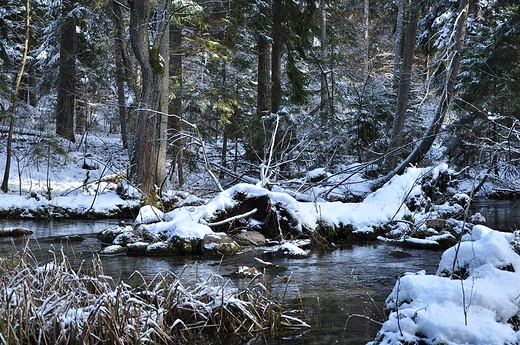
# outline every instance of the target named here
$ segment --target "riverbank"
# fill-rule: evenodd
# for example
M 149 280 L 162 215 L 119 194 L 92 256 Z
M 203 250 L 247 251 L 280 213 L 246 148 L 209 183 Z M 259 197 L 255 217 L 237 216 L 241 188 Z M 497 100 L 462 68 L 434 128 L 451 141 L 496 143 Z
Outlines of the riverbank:
M 470 197 L 456 181 L 457 175 L 445 164 L 427 168 L 408 168 L 403 175 L 395 177 L 376 191 L 370 192 L 370 182 L 357 175 L 351 185 L 364 192 L 361 202 L 326 201 L 312 195 L 320 195 L 319 187 L 307 191 L 305 195 L 275 185 L 267 189 L 254 184 L 235 184 L 220 193 L 215 192 L 202 199 L 185 192 L 177 195 L 170 191 L 165 202 L 153 206 L 141 204 L 138 191 L 128 185 L 124 188 L 124 161 L 109 166 L 82 152 L 71 152 L 70 157 L 52 156 L 40 161 L 38 170 L 24 166 L 10 182 L 11 190 L 0 198 L 1 215 L 6 218 L 49 219 L 111 217 L 132 219 L 132 224 L 113 226 L 118 231 L 102 240 L 111 247 L 118 246 L 111 259 L 129 255 L 199 255 L 203 253 L 213 258 L 245 250 L 259 243 L 238 244 L 235 236 L 253 230 L 261 234 L 273 249 L 278 249 L 281 256 L 289 255 L 291 260 L 307 258 L 311 253 L 310 249 L 297 247 L 303 243 L 311 248 L 323 247 L 331 250 L 355 243 L 379 241 L 392 246 L 445 249 L 441 263 L 446 269 L 431 275 L 418 271 L 398 276 L 394 289 L 385 303 L 389 317 L 381 327 L 376 341 L 390 344 L 417 343 L 484 344 L 501 342 L 510 343 L 518 337 L 517 320 L 518 309 L 517 273 L 520 269 L 516 248 L 520 247 L 516 233 L 506 235 L 475 224 L 482 219 L 467 212 Z M 108 143 L 100 141 L 108 152 L 114 152 Z M 453 326 L 450 333 L 443 332 L 446 323 Z M 452 255 L 456 248 L 462 248 L 461 256 Z M 477 316 L 486 322 L 471 322 Z M 488 331 L 497 335 L 486 339 Z M 332 282 L 332 288 L 340 286 L 339 282 Z M 500 282 L 500 288 L 494 288 L 495 281 Z M 435 291 L 427 290 L 430 285 L 436 287 Z M 446 315 L 441 323 L 438 315 Z M 477 255 L 472 248 L 481 248 Z M 209 238 L 218 242 L 204 242 Z M 508 281 L 516 282 L 510 287 Z M 148 251 L 159 248 L 159 252 Z

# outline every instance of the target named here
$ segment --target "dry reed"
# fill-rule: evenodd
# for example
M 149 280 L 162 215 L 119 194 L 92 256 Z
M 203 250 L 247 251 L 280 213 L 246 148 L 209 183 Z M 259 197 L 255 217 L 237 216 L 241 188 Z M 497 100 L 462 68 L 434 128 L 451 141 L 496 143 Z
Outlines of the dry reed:
M 228 280 L 216 275 L 191 286 L 185 286 L 182 281 L 171 273 L 160 274 L 148 281 L 138 272 L 134 273 L 131 285 L 124 282 L 117 283 L 104 274 L 102 262 L 96 254 L 90 261 L 73 268 L 63 251 L 51 252 L 45 263 L 39 263 L 27 245 L 21 253 L 13 252 L 9 259 L 0 259 L 0 344 L 162 344 L 178 344 L 207 337 L 211 334 L 222 336 L 233 333 L 249 337 L 260 331 L 274 331 L 289 327 L 309 327 L 303 321 L 283 311 L 282 304 L 271 295 L 262 283 L 253 283 L 247 288 L 239 290 Z

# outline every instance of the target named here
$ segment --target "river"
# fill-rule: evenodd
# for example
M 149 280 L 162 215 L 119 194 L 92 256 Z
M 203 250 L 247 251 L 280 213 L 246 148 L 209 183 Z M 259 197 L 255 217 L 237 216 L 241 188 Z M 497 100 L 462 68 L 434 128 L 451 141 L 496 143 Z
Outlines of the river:
M 116 279 L 126 279 L 136 270 L 149 279 L 159 273 L 169 271 L 186 279 L 187 283 L 216 274 L 228 277 L 239 287 L 249 283 L 249 279 L 238 279 L 233 274 L 240 266 L 259 267 L 256 257 L 284 267 L 285 271 L 265 270 L 265 282 L 273 293 L 286 301 L 291 308 L 303 309 L 303 319 L 313 327 L 303 333 L 258 339 L 248 344 L 365 344 L 373 339 L 385 318 L 383 310 L 385 297 L 391 292 L 398 276 L 404 273 L 425 270 L 427 274 L 435 273 L 441 255 L 439 251 L 407 249 L 408 257 L 398 258 L 389 255 L 390 251 L 400 249 L 382 244 L 358 245 L 325 253 L 315 252 L 307 258 L 264 257 L 262 250 L 251 250 L 242 254 L 221 258 L 195 256 L 173 257 L 158 257 L 102 256 L 105 272 Z M 89 260 L 102 246 L 96 236 L 99 231 L 117 225 L 116 220 L 98 220 L 92 221 L 66 220 L 37 221 L 33 220 L 0 220 L 0 228 L 16 226 L 31 229 L 35 233 L 29 237 L 31 248 L 41 260 L 59 250 L 63 250 L 68 257 L 78 260 Z M 23 239 L 0 238 L 0 253 L 9 253 L 14 246 L 18 249 L 23 248 Z M 82 241 L 65 241 L 63 236 L 81 235 Z M 285 276 L 289 278 L 289 284 L 284 281 Z
M 405 272 L 416 272 L 424 269 L 428 275 L 435 273 L 441 255 L 439 251 L 407 249 L 408 257 L 397 258 L 389 255 L 390 251 L 400 249 L 382 244 L 358 245 L 325 253 L 315 252 L 308 258 L 300 259 L 263 256 L 262 250 L 252 250 L 242 254 L 221 258 L 193 256 L 185 257 L 152 257 L 102 256 L 105 273 L 114 277 L 116 281 L 120 278 L 125 279 L 137 270 L 147 278 L 151 279 L 158 273 L 170 271 L 186 279 L 187 283 L 216 274 L 229 277 L 234 284 L 241 286 L 249 283 L 249 279 L 237 279 L 233 274 L 241 266 L 259 267 L 255 257 L 287 268 L 284 272 L 265 270 L 265 282 L 275 295 L 284 296 L 289 306 L 304 311 L 303 319 L 313 327 L 302 333 L 273 337 L 260 338 L 247 344 L 365 344 L 374 339 L 380 326 L 376 321 L 385 321 L 383 312 L 384 302 L 394 285 L 397 277 Z M 0 220 L 0 228 L 11 227 L 21 227 L 31 229 L 35 233 L 29 237 L 31 247 L 41 260 L 59 250 L 64 250 L 67 256 L 79 260 L 89 260 L 102 246 L 96 236 L 99 231 L 116 226 L 117 220 L 52 220 L 48 221 L 26 220 Z M 479 212 L 487 219 L 487 225 L 497 230 L 512 231 L 520 228 L 520 203 L 504 200 L 486 200 L 480 199 L 473 202 L 472 212 Z M 0 253 L 7 254 L 14 248 L 19 249 L 23 248 L 23 239 L 0 238 Z M 62 237 L 80 235 L 81 241 L 66 241 Z M 282 277 L 291 277 L 287 285 Z
M 520 228 L 520 202 L 516 200 L 495 200 L 482 198 L 480 199 L 476 199 L 472 202 L 471 209 L 472 213 L 480 212 L 486 220 L 486 225 L 496 230 L 511 232 Z

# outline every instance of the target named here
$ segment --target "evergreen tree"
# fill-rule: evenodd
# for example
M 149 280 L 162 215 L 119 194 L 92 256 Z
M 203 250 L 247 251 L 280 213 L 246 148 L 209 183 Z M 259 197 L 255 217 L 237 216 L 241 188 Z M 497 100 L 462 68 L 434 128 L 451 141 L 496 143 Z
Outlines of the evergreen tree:
M 491 2 L 486 6 L 476 8 L 476 16 L 470 27 L 467 58 L 463 60 L 464 73 L 460 85 L 462 92 L 458 105 L 461 110 L 460 116 L 450 129 L 454 134 L 449 142 L 449 155 L 454 163 L 464 166 L 472 163 L 476 160 L 498 169 L 498 165 L 506 169 L 508 164 L 514 164 L 517 159 L 516 149 L 520 144 L 516 137 L 510 134 L 516 129 L 516 122 L 520 117 L 520 102 L 517 96 L 520 88 L 520 71 L 517 57 L 520 46 L 520 14 L 518 5 L 505 2 Z
M 64 138 L 73 142 L 75 141 L 74 120 L 76 92 L 76 56 L 77 52 L 76 31 L 76 20 L 74 10 L 77 4 L 72 0 L 68 0 L 63 2 L 61 10 L 62 17 L 59 42 L 60 46 L 59 71 L 58 78 L 58 91 L 56 113 L 56 133 Z

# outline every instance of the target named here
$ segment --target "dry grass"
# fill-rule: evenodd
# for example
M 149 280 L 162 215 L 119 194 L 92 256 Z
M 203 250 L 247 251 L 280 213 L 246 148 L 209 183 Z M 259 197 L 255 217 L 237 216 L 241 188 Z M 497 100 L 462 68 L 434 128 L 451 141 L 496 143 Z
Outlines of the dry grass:
M 50 254 L 46 263 L 39 263 L 27 247 L 20 253 L 13 252 L 11 258 L 0 260 L 0 344 L 178 344 L 204 338 L 210 335 L 222 336 L 232 333 L 242 334 L 246 338 L 261 331 L 276 331 L 286 327 L 308 327 L 304 322 L 284 312 L 281 303 L 271 296 L 262 283 L 251 283 L 249 288 L 238 290 L 230 281 L 218 276 L 213 276 L 192 286 L 187 286 L 171 273 L 158 275 L 149 282 L 136 271 L 131 280 L 133 285 L 123 282 L 115 283 L 111 277 L 104 275 L 102 263 L 96 255 L 92 260 L 74 268 L 62 251 Z

